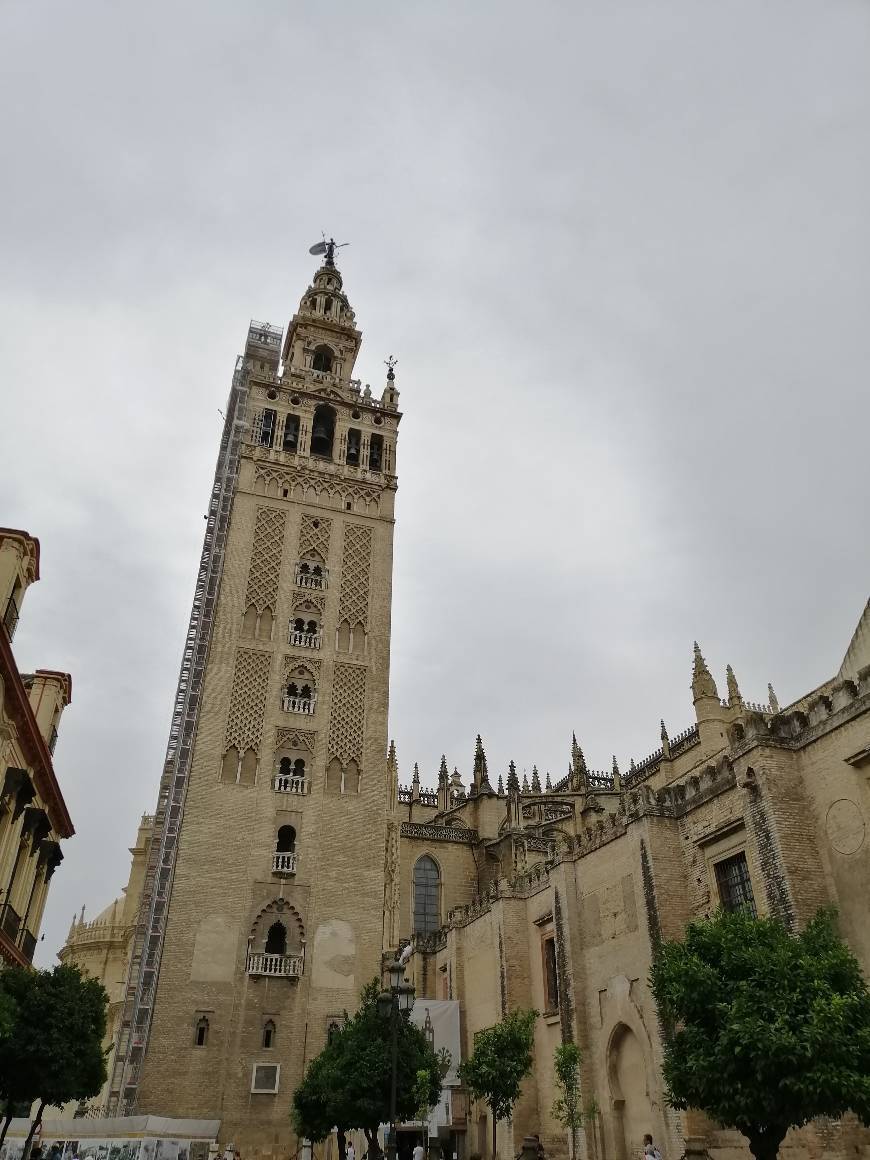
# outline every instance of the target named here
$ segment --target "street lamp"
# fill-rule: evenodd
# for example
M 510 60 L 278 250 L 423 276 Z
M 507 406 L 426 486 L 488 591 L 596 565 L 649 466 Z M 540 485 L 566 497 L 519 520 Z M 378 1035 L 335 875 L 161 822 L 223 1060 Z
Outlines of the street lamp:
M 414 1004 L 415 990 L 412 984 L 404 981 L 405 964 L 397 959 L 388 966 L 389 989 L 379 994 L 377 1002 L 378 1012 L 381 1017 L 391 1021 L 391 1073 L 390 1124 L 387 1151 L 388 1160 L 395 1160 L 397 1151 L 396 1143 L 398 1028 L 400 1018 L 410 1012 Z

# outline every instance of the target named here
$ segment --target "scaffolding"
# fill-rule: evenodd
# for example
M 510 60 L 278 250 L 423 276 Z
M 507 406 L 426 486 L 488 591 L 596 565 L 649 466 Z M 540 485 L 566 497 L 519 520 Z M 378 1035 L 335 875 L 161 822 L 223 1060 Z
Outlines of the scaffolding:
M 175 866 L 178 837 L 182 819 L 198 714 L 219 589 L 244 432 L 247 425 L 248 371 L 245 356 L 238 356 L 233 377 L 209 507 L 205 537 L 175 699 L 171 727 L 148 854 L 140 908 L 133 936 L 123 1001 L 123 1009 L 113 1053 L 105 1116 L 127 1116 L 135 1113 L 140 1078 L 151 1025 Z M 253 321 L 249 329 L 247 349 L 275 329 Z

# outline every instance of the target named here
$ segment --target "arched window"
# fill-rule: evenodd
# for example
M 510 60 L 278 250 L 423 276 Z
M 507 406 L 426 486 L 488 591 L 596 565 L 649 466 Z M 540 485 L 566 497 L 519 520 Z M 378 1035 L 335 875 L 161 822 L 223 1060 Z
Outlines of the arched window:
M 347 437 L 346 462 L 350 465 L 358 466 L 360 461 L 361 441 L 361 431 L 357 429 L 352 428 L 348 430 Z
M 369 469 L 379 473 L 382 469 L 383 451 L 383 436 L 376 433 L 371 436 L 369 448 Z
M 294 681 L 290 681 L 287 686 L 287 696 L 293 698 L 297 697 L 299 693 L 298 685 Z
M 267 1020 L 263 1027 L 262 1045 L 264 1049 L 270 1049 L 274 1047 L 276 1029 L 275 1024 L 272 1020 Z
M 209 1026 L 208 1019 L 203 1016 L 196 1021 L 195 1032 L 194 1045 L 198 1047 L 204 1047 L 207 1042 Z
M 327 345 L 320 345 L 315 349 L 312 362 L 312 368 L 317 371 L 328 373 L 332 371 L 333 361 L 333 352 Z
M 307 575 L 310 571 L 309 565 L 303 561 L 299 566 L 299 573 L 303 575 Z M 319 570 L 315 568 L 316 574 Z
M 294 828 L 289 825 L 284 825 L 279 828 L 276 843 L 276 852 L 281 853 L 289 853 L 294 851 L 296 833 Z
M 305 778 L 305 760 L 302 758 L 297 758 L 293 763 L 293 776 L 299 778 Z M 288 766 L 289 764 L 289 758 L 288 760 Z
M 320 564 L 315 564 L 311 570 L 312 575 L 320 577 L 323 575 L 323 570 Z M 308 565 L 303 565 L 306 571 L 308 571 Z
M 306 622 L 305 631 L 309 634 L 316 634 L 318 630 L 318 625 L 316 620 L 310 620 Z
M 298 694 L 301 699 L 310 701 L 312 696 L 312 690 L 310 684 L 303 684 Z
M 312 423 L 311 454 L 326 458 L 332 458 L 336 415 L 335 409 L 327 404 L 320 404 L 315 409 Z M 316 369 L 329 369 L 321 367 Z
M 440 927 L 440 874 L 436 862 L 429 855 L 423 855 L 417 861 L 414 868 L 414 932 L 422 934 L 436 932 Z
M 280 921 L 276 921 L 269 928 L 264 951 L 266 954 L 285 955 L 287 946 L 287 935 L 285 926 Z
M 324 314 L 329 316 L 332 312 L 333 304 L 333 299 L 329 296 L 324 297 Z
M 305 620 L 301 617 L 296 617 L 293 621 L 293 630 L 300 633 L 305 631 Z

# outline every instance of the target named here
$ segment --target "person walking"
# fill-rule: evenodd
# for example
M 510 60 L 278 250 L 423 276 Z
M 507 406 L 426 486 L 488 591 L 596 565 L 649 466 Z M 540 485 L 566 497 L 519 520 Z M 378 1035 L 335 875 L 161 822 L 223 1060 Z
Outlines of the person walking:
M 643 1144 L 644 1160 L 663 1160 L 661 1152 L 654 1144 L 652 1135 L 648 1133 L 643 1136 Z
M 354 1146 L 352 1141 L 349 1141 L 346 1146 L 345 1155 L 345 1160 L 355 1160 L 355 1151 Z

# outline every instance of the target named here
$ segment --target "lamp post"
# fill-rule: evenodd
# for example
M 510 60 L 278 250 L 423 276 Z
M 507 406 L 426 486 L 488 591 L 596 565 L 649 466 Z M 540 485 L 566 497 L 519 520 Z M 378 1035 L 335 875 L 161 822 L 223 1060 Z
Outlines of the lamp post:
M 396 1160 L 397 1148 L 396 1132 L 397 1100 L 398 1029 L 400 1018 L 410 1012 L 414 1004 L 415 990 L 412 984 L 404 981 L 405 964 L 397 959 L 388 966 L 389 988 L 380 994 L 377 1001 L 379 1016 L 391 1020 L 391 1077 L 389 1137 L 387 1143 L 387 1160 Z

